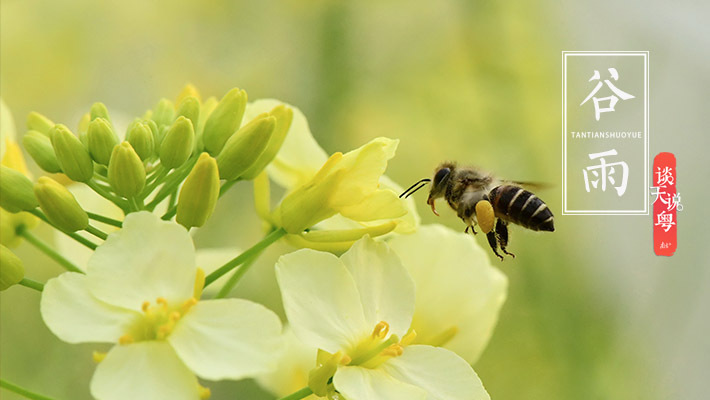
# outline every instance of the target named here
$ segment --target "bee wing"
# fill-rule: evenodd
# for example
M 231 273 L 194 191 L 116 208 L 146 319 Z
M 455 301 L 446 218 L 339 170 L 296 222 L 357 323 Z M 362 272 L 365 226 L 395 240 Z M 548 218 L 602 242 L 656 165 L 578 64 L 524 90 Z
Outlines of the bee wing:
M 519 186 L 532 191 L 552 189 L 555 185 L 550 183 L 542 182 L 534 182 L 518 181 L 504 180 L 503 183 Z

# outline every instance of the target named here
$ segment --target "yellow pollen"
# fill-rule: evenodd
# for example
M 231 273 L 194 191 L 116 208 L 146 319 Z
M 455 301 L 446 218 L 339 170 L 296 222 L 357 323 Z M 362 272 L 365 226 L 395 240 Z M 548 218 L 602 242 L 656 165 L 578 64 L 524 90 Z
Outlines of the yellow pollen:
M 340 364 L 343 365 L 348 365 L 352 360 L 352 358 L 345 354 L 340 360 Z
M 134 340 L 133 336 L 129 334 L 126 334 L 122 336 L 118 339 L 119 344 L 124 345 L 129 344 L 134 342 Z
M 179 312 L 176 311 L 170 314 L 170 320 L 174 322 L 180 319 L 181 315 Z
M 146 301 L 142 304 L 141 308 L 144 313 L 147 313 L 150 306 L 150 302 Z
M 393 344 L 382 351 L 381 355 L 383 356 L 390 357 L 395 357 L 399 356 L 403 354 L 403 348 L 401 345 L 397 344 Z
M 372 338 L 382 338 L 386 337 L 388 333 L 390 328 L 388 323 L 384 321 L 380 321 L 380 322 L 376 324 L 372 333 Z
M 163 297 L 159 297 L 156 299 L 156 303 L 161 305 L 165 308 L 167 308 L 167 300 Z
M 105 358 L 107 354 L 106 352 L 101 352 L 95 351 L 92 353 L 92 357 L 95 363 L 100 363 Z

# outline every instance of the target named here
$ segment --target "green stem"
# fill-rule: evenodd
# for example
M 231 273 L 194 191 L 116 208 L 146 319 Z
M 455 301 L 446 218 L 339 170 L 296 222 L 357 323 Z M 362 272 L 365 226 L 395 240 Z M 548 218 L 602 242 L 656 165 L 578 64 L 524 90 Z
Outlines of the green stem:
M 197 156 L 190 159 L 182 166 L 177 169 L 165 179 L 165 183 L 156 196 L 146 207 L 150 212 L 168 196 L 177 189 L 180 184 L 190 172 L 197 160 Z
M 73 232 L 66 232 L 53 225 L 43 213 L 39 209 L 36 209 L 29 211 L 31 213 L 44 221 L 48 224 L 52 226 L 59 231 L 73 239 L 92 250 L 94 250 L 99 246 L 87 239 Z
M 177 205 L 173 205 L 161 218 L 163 220 L 169 220 L 176 214 L 177 210 Z
M 303 388 L 280 399 L 278 400 L 299 400 L 304 398 L 314 393 L 313 392 L 313 391 L 307 386 Z
M 114 226 L 120 228 L 122 227 L 122 222 L 105 216 L 89 212 L 87 212 L 88 216 L 92 219 L 96 221 L 104 223 L 108 225 Z
M 150 177 L 146 187 L 144 189 L 139 195 L 138 198 L 145 199 L 151 193 L 162 183 L 163 183 L 164 179 L 169 172 L 169 169 L 164 167 L 162 164 L 157 167 L 158 171 L 154 175 Z
M 176 188 L 170 195 L 169 201 L 168 204 L 168 209 L 174 208 L 177 203 L 178 197 L 178 191 Z
M 261 253 L 261 252 L 255 254 L 252 258 L 245 261 L 239 268 L 235 270 L 233 274 L 216 295 L 215 298 L 225 298 L 233 289 L 253 263 L 257 260 Z
M 44 284 L 27 278 L 23 278 L 18 284 L 19 284 L 26 287 L 34 289 L 41 292 L 44 288 Z
M 223 184 L 221 185 L 220 190 L 219 197 L 223 196 L 231 187 L 239 181 L 239 179 L 234 179 L 236 180 L 227 181 Z
M 95 182 L 91 180 L 86 182 L 87 185 L 98 194 L 108 200 L 115 204 L 125 212 L 129 209 L 129 204 L 125 200 L 121 199 L 116 196 L 112 194 L 107 190 Z
M 7 389 L 7 390 L 18 394 L 32 400 L 53 400 L 52 398 L 35 393 L 30 391 L 15 384 L 9 382 L 3 379 L 0 379 L 0 387 Z
M 88 225 L 85 229 L 86 231 L 95 236 L 103 240 L 106 240 L 108 235 L 104 232 L 95 227 Z
M 140 206 L 136 197 L 132 197 L 129 199 L 129 203 L 132 210 L 137 212 L 143 209 L 144 208 Z
M 236 267 L 244 263 L 287 234 L 287 233 L 283 228 L 279 228 L 265 237 L 259 242 L 222 266 L 206 277 L 204 286 L 206 287 L 210 284 Z M 242 277 L 248 268 L 243 268 Z
M 18 234 L 65 268 L 69 271 L 75 272 L 84 273 L 84 272 L 45 243 L 30 233 L 23 227 L 18 230 Z

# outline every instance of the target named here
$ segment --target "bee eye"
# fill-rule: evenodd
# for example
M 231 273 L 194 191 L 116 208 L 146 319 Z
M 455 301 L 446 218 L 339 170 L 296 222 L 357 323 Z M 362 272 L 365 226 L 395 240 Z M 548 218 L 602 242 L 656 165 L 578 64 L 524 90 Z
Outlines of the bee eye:
M 450 169 L 448 168 L 443 168 L 436 172 L 433 183 L 433 185 L 437 185 L 450 173 Z

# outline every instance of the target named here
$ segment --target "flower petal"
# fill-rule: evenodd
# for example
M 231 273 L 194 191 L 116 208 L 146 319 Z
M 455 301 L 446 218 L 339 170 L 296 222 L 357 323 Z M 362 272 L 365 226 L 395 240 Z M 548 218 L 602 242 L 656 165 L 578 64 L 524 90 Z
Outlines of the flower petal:
M 204 271 L 206 275 L 208 275 L 244 251 L 236 247 L 220 247 L 218 248 L 204 248 L 196 250 L 196 265 Z M 231 275 L 229 274 L 225 274 L 203 290 L 203 294 L 216 294 L 219 290 L 229 279 Z
M 349 400 L 425 400 L 427 395 L 425 391 L 412 385 L 396 380 L 381 369 L 370 369 L 359 367 L 340 367 L 334 376 L 333 381 L 335 388 Z
M 178 355 L 192 371 L 202 378 L 211 380 L 238 379 L 270 371 L 275 367 L 281 344 L 281 323 L 276 314 L 259 304 L 240 299 L 218 299 L 198 302 L 180 321 L 168 338 Z
M 88 270 L 89 286 L 94 296 L 108 303 L 127 308 L 139 310 L 144 301 L 154 301 L 159 297 L 165 298 L 169 303 L 184 301 L 192 296 L 196 271 L 194 246 L 191 238 L 185 229 L 173 222 L 162 221 L 156 215 L 146 212 L 140 212 L 127 215 L 122 229 L 110 235 L 104 244 L 98 247 L 89 261 Z
M 281 291 L 286 314 L 295 334 L 306 344 L 334 353 L 357 343 L 363 336 L 370 333 L 374 326 L 367 326 L 355 281 L 341 261 L 335 255 L 308 249 L 303 249 L 280 257 L 276 265 L 276 275 Z
M 369 221 L 385 219 L 392 219 L 402 217 L 409 211 L 406 208 L 403 200 L 399 199 L 397 194 L 393 191 L 389 189 L 381 189 L 375 191 L 366 197 L 360 202 L 350 206 L 346 206 L 340 209 L 340 214 L 347 218 L 359 221 Z
M 328 158 L 327 154 L 317 143 L 311 133 L 305 116 L 297 107 L 274 99 L 260 99 L 248 104 L 246 108 L 243 120 L 243 124 L 248 122 L 259 114 L 271 111 L 274 107 L 283 104 L 293 109 L 293 118 L 291 126 L 281 147 L 276 157 L 267 168 L 270 177 L 281 186 L 289 189 L 297 187 L 312 178 Z
M 46 284 L 41 296 L 40 309 L 43 320 L 50 330 L 63 341 L 70 343 L 95 342 L 117 342 L 119 338 L 129 330 L 131 323 L 141 316 L 138 312 L 110 305 L 97 299 L 90 294 L 87 277 L 83 274 L 72 272 L 66 272 L 55 278 L 49 280 Z
M 413 281 L 397 256 L 385 243 L 377 242 L 367 236 L 354 243 L 350 249 L 340 257 L 342 261 L 348 269 L 356 283 L 365 316 L 365 322 L 372 326 L 383 320 L 389 324 L 391 333 L 401 336 L 405 334 L 410 326 L 415 304 L 415 289 Z
M 491 265 L 489 255 L 470 236 L 439 225 L 422 226 L 415 234 L 394 236 L 389 243 L 411 275 L 416 285 L 416 305 L 412 326 L 417 331 L 417 343 L 439 345 L 454 351 L 470 363 L 474 363 L 483 351 L 491 335 L 506 296 L 507 282 L 505 275 Z
M 449 350 L 437 347 L 418 345 L 405 347 L 404 353 L 400 356 L 392 358 L 384 363 L 380 368 L 394 378 L 421 388 L 427 391 L 427 400 L 489 400 L 490 398 L 477 375 L 466 361 Z
M 148 399 L 194 400 L 199 397 L 197 380 L 194 374 L 187 368 L 167 342 L 163 341 L 147 341 L 126 345 L 117 345 L 111 349 L 104 360 L 100 362 L 93 376 L 90 387 L 93 396 L 102 400 Z
M 290 326 L 286 326 L 282 335 L 283 345 L 283 350 L 280 355 L 278 361 L 278 368 L 268 373 L 256 377 L 257 383 L 263 388 L 272 393 L 275 397 L 280 398 L 296 391 L 308 385 L 308 381 L 309 371 L 316 367 L 316 362 L 317 348 L 305 345 L 294 334 Z

